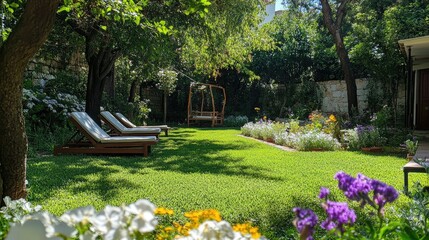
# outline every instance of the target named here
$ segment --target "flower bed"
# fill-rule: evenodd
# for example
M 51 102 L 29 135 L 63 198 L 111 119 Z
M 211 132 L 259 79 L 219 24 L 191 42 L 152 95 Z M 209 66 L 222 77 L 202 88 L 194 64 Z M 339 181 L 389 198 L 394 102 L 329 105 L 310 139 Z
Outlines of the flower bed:
M 42 210 L 40 206 L 33 207 L 23 199 L 12 201 L 6 196 L 5 201 L 6 206 L 1 209 L 0 214 L 1 225 L 0 238 L 5 239 L 96 239 L 112 240 L 121 239 L 194 239 L 263 239 L 257 227 L 253 227 L 249 223 L 232 225 L 226 221 L 222 220 L 220 213 L 216 210 L 211 209 L 184 213 L 188 221 L 181 223 L 172 221 L 173 210 L 162 208 L 156 208 L 154 204 L 147 200 L 139 200 L 127 206 L 118 207 L 112 206 L 106 206 L 102 211 L 98 212 L 91 206 L 83 207 L 71 210 L 58 217 Z
M 297 150 L 302 151 L 321 150 L 328 151 L 337 150 L 341 148 L 339 141 L 333 136 L 337 135 L 338 125 L 335 116 L 332 115 L 326 119 L 319 113 L 315 113 L 310 116 L 311 123 L 304 126 L 300 126 L 298 121 L 294 120 L 287 123 L 279 123 L 261 120 L 255 123 L 250 122 L 244 125 L 241 129 L 243 135 L 265 140 L 269 140 L 272 139 L 277 144 L 297 149 Z

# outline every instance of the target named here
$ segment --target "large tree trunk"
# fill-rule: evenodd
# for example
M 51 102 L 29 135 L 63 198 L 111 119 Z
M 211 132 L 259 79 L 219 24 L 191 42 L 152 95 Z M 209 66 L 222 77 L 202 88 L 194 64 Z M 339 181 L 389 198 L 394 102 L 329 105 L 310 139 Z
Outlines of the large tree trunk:
M 13 199 L 26 198 L 26 189 L 25 185 L 26 175 L 27 139 L 25 131 L 25 126 L 22 108 L 22 93 L 23 73 L 30 59 L 36 54 L 47 38 L 53 26 L 58 5 L 60 0 L 32 0 L 27 2 L 24 10 L 19 21 L 7 40 L 0 48 L 0 158 L 0 197 L 10 196 Z
M 129 93 L 128 102 L 132 103 L 133 101 L 134 103 L 136 95 L 137 87 L 137 80 L 133 80 L 133 81 L 131 85 Z
M 114 77 L 114 64 L 119 55 L 119 50 L 108 47 L 102 47 L 95 53 L 93 47 L 95 42 L 91 42 L 96 39 L 92 37 L 86 37 L 86 56 L 89 68 L 88 75 L 87 83 L 86 102 L 85 110 L 88 114 L 96 123 L 100 125 L 100 121 L 99 117 L 102 97 L 104 87 L 107 80 Z
M 356 83 L 351 68 L 350 60 L 348 54 L 348 52 L 344 45 L 343 38 L 340 31 L 343 19 L 346 13 L 346 6 L 349 0 L 340 0 L 340 4 L 337 9 L 335 22 L 334 23 L 332 11 L 330 6 L 328 0 L 320 0 L 322 7 L 322 11 L 325 25 L 333 37 L 334 38 L 337 54 L 340 60 L 347 88 L 348 109 L 349 115 L 353 115 L 353 109 L 358 110 L 357 91 Z
M 347 89 L 348 109 L 349 114 L 353 114 L 353 109 L 357 111 L 358 109 L 357 93 L 357 89 L 355 79 L 353 73 L 351 69 L 351 65 L 347 50 L 344 45 L 343 39 L 338 29 L 334 37 L 335 41 L 336 49 L 338 57 L 339 57 L 344 76 L 344 81 L 345 79 Z

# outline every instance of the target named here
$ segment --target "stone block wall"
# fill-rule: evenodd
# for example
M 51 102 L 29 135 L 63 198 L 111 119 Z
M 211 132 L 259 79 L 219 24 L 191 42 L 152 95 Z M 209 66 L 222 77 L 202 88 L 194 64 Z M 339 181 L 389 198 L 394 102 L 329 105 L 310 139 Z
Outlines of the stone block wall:
M 30 79 L 34 85 L 44 87 L 48 81 L 55 79 L 58 71 L 62 70 L 66 70 L 72 73 L 78 74 L 87 71 L 86 62 L 84 58 L 81 53 L 75 51 L 71 56 L 66 62 L 62 59 L 57 58 L 53 57 L 52 58 L 37 56 L 31 60 L 28 64 L 24 74 L 25 79 Z
M 346 82 L 343 80 L 332 80 L 328 81 L 318 82 L 317 83 L 323 95 L 321 111 L 325 112 L 347 113 L 348 104 L 347 97 L 347 93 Z M 369 91 L 368 84 L 370 80 L 368 79 L 356 79 L 357 92 L 359 111 L 362 112 L 363 110 L 368 108 L 368 97 Z M 402 83 L 398 88 L 398 96 L 397 101 L 398 107 L 405 105 L 405 87 Z M 381 85 L 379 90 L 382 91 Z

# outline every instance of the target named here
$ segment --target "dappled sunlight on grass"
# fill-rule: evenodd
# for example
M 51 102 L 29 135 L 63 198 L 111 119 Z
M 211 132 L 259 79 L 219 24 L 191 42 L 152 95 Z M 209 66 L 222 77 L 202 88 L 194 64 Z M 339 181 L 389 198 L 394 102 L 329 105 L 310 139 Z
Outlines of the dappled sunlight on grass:
M 259 142 L 237 136 L 240 131 L 233 129 L 206 129 L 185 128 L 172 131 L 169 137 L 162 137 L 150 156 L 146 158 L 138 156 L 67 156 L 36 158 L 28 161 L 28 179 L 30 183 L 30 191 L 29 200 L 56 214 L 60 214 L 68 209 L 91 204 L 99 209 L 108 204 L 115 205 L 132 202 L 141 198 L 149 199 L 159 206 L 171 208 L 178 212 L 208 208 L 217 208 L 226 219 L 232 222 L 254 220 L 268 237 L 288 236 L 287 232 L 292 226 L 291 222 L 293 217 L 292 208 L 296 206 L 310 207 L 320 211 L 319 202 L 316 197 L 321 186 L 332 188 L 332 194 L 341 200 L 342 196 L 336 188 L 337 183 L 333 178 L 334 174 L 341 170 L 353 175 L 360 172 L 372 178 L 377 178 L 402 191 L 403 182 L 402 167 L 406 162 L 402 157 L 392 154 L 363 154 L 359 152 L 287 152 Z M 410 174 L 410 182 L 417 180 L 428 182 L 425 174 Z M 400 205 L 409 200 L 402 195 L 396 205 Z

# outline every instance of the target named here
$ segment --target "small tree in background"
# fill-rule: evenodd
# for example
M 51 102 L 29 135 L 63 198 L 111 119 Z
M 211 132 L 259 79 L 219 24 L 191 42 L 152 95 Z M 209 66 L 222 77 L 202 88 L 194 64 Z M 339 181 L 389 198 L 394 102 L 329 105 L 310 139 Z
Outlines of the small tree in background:
M 158 82 L 156 85 L 159 89 L 163 91 L 164 95 L 164 109 L 163 122 L 166 123 L 167 109 L 167 96 L 171 94 L 175 89 L 177 84 L 178 77 L 178 73 L 172 70 L 165 69 L 161 69 L 157 74 L 158 78 Z

